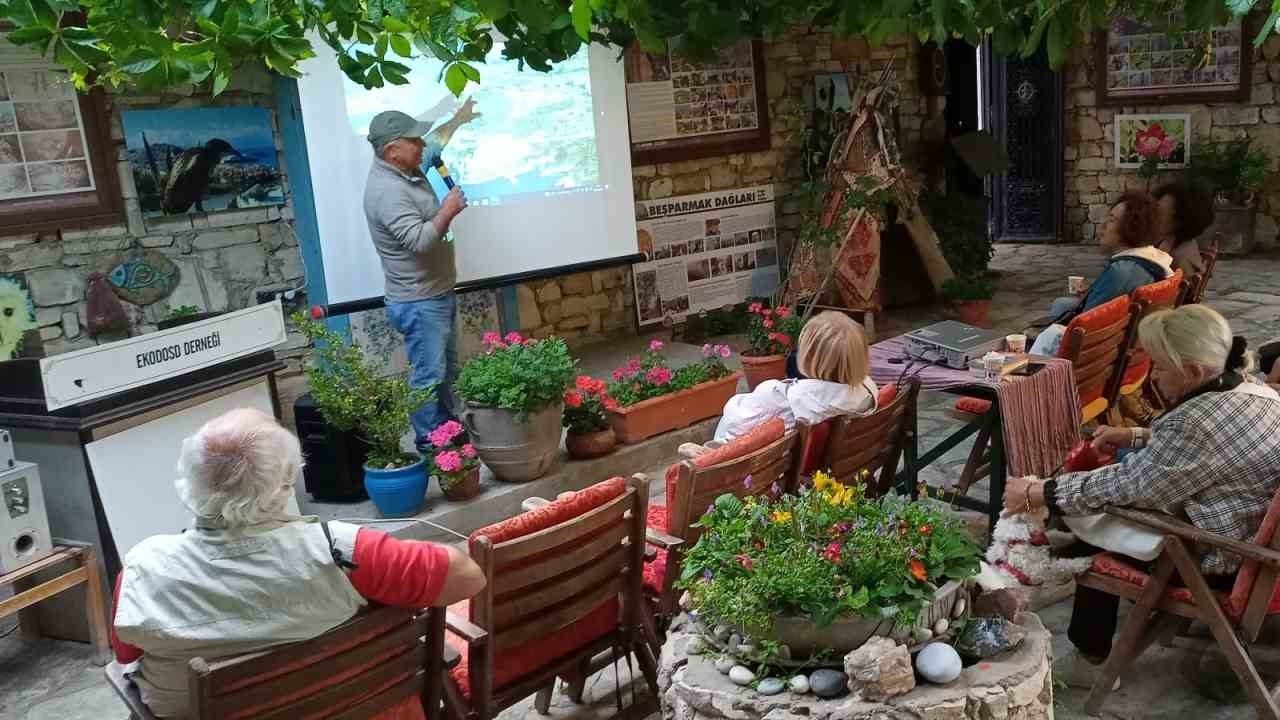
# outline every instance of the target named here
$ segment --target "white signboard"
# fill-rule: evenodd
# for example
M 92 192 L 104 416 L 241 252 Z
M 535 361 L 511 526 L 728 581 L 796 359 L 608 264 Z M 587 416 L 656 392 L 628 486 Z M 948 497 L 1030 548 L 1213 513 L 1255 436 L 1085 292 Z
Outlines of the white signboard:
M 669 317 L 676 321 L 690 314 L 738 303 L 749 297 L 771 295 L 779 285 L 779 262 L 776 237 L 773 185 L 686 196 L 637 203 L 637 228 L 639 249 L 649 260 L 633 266 L 638 317 L 641 325 L 652 324 Z
M 182 326 L 44 359 L 40 362 L 47 407 L 52 410 L 101 398 L 271 348 L 286 341 L 286 332 L 280 301 L 272 302 Z

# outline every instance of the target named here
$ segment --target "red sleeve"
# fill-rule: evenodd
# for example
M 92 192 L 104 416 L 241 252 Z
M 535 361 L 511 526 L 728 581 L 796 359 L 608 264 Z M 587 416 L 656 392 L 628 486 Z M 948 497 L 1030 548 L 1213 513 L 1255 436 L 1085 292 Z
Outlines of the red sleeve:
M 123 574 L 123 570 L 116 578 L 113 596 L 112 614 L 113 620 L 110 630 L 110 641 L 113 648 L 117 662 L 124 664 L 135 662 L 141 658 L 143 654 L 141 649 L 123 642 L 118 637 L 115 629 L 114 616 L 119 604 L 119 598 Z
M 356 567 L 348 577 L 357 591 L 365 598 L 384 605 L 408 608 L 423 608 L 432 605 L 442 590 L 449 567 L 449 556 L 445 547 L 434 543 L 396 539 L 384 532 L 361 527 L 357 534 L 353 561 Z

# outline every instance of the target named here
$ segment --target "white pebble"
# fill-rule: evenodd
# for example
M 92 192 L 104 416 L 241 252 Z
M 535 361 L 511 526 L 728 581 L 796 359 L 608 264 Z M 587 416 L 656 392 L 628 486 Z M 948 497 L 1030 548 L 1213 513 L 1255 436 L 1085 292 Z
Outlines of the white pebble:
M 921 627 L 915 628 L 913 640 L 918 644 L 926 643 L 932 639 L 934 633 L 929 628 Z
M 962 597 L 954 604 L 952 615 L 955 618 L 961 618 L 967 608 L 967 600 Z
M 940 619 L 934 624 L 933 631 L 936 636 L 941 636 L 946 634 L 950 627 L 949 621 L 945 619 Z
M 951 646 L 944 643 L 932 643 L 927 646 L 917 655 L 915 666 L 920 675 L 930 682 L 941 684 L 949 683 L 959 677 L 962 671 L 962 664 L 960 656 Z
M 806 694 L 809 692 L 810 688 L 809 682 L 806 676 L 802 675 L 798 675 L 791 678 L 788 684 L 791 692 L 798 694 Z
M 730 670 L 728 674 L 731 681 L 740 686 L 746 686 L 751 684 L 755 679 L 755 674 L 745 666 L 739 665 L 735 665 Z

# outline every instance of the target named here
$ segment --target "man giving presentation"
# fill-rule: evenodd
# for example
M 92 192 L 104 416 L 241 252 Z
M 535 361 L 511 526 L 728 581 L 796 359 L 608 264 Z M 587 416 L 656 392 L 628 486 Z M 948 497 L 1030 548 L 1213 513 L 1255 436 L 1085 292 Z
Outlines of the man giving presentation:
M 436 385 L 436 399 L 414 412 L 412 422 L 419 448 L 428 445 L 427 435 L 436 426 L 453 417 L 451 387 L 456 374 L 455 305 L 454 287 L 456 278 L 454 247 L 446 237 L 452 220 L 467 207 L 466 196 L 456 186 L 440 202 L 421 170 L 426 142 L 423 138 L 432 127 L 402 112 L 388 111 L 375 115 L 370 124 L 368 138 L 376 153 L 367 180 L 363 206 L 371 237 L 381 261 L 385 279 L 386 308 L 390 322 L 405 338 L 407 353 L 412 369 L 410 384 L 416 388 Z

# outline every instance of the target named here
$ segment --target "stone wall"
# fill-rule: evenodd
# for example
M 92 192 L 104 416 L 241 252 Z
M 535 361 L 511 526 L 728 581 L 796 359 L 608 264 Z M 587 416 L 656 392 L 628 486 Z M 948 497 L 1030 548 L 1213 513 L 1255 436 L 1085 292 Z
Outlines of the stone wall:
M 1073 52 L 1063 70 L 1065 90 L 1065 216 L 1064 241 L 1093 243 L 1111 205 L 1125 189 L 1148 190 L 1148 182 L 1132 170 L 1116 168 L 1114 157 L 1114 117 L 1118 114 L 1149 113 L 1190 113 L 1192 126 L 1191 158 L 1195 157 L 1195 143 L 1251 137 L 1256 146 L 1280 158 L 1280 105 L 1275 94 L 1280 82 L 1280 37 L 1273 36 L 1259 49 L 1254 49 L 1251 97 L 1247 103 L 1209 103 L 1178 105 L 1098 107 L 1094 83 L 1094 53 L 1091 34 L 1087 43 Z M 1277 246 L 1277 221 L 1280 217 L 1280 174 L 1270 179 L 1259 198 L 1254 247 L 1267 250 Z M 1163 173 L 1151 181 L 1150 188 L 1177 177 L 1176 173 Z
M 120 112 L 135 109 L 244 105 L 264 107 L 275 123 L 273 79 L 264 70 L 240 75 L 220 97 L 114 94 L 109 97 L 112 144 L 126 213 L 119 224 L 92 228 L 0 237 L 0 274 L 24 274 L 34 302 L 45 355 L 52 355 L 122 338 L 123 333 L 91 338 L 86 331 L 85 282 L 92 271 L 107 272 L 117 256 L 132 249 L 154 249 L 174 262 L 182 276 L 172 295 L 144 307 L 122 302 L 131 319 L 131 335 L 149 332 L 175 308 L 188 304 L 204 311 L 236 310 L 256 303 L 256 291 L 302 287 L 305 275 L 292 224 L 293 213 L 282 154 L 277 157 L 285 175 L 286 205 L 144 219 L 126 154 Z M 279 354 L 295 359 L 303 352 L 304 340 L 293 336 Z
M 633 167 L 634 193 L 637 201 L 768 184 L 775 184 L 780 257 L 786 257 L 802 220 L 798 201 L 787 194 L 804 178 L 798 149 L 817 73 L 852 72 L 858 77 L 880 70 L 893 57 L 902 91 L 899 100 L 899 143 L 905 152 L 935 127 L 939 135 L 943 98 L 926 98 L 919 93 L 917 74 L 917 44 L 908 38 L 889 39 L 882 47 L 871 47 L 864 38 L 836 39 L 830 32 L 812 28 L 800 28 L 764 42 L 766 83 L 772 145 L 768 150 Z M 617 334 L 635 334 L 634 290 L 630 267 L 597 273 L 585 273 L 519 285 L 520 326 L 539 335 L 558 333 L 575 345 L 598 342 Z

